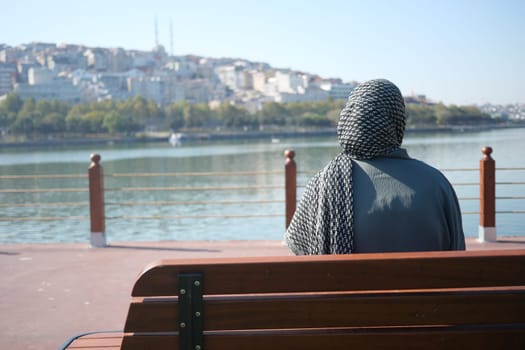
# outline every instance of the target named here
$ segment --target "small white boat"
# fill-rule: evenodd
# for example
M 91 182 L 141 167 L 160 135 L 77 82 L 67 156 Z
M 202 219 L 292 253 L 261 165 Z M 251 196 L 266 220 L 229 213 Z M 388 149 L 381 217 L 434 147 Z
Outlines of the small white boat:
M 169 142 L 173 147 L 178 147 L 182 145 L 183 141 L 184 141 L 187 139 L 187 135 L 180 133 L 173 133 L 170 135 Z

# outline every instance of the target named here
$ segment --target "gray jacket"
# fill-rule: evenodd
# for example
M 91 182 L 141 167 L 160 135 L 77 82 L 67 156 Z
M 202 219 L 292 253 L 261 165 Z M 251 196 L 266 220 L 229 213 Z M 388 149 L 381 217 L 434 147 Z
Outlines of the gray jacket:
M 423 162 L 410 158 L 405 149 L 397 149 L 388 155 L 367 160 L 355 160 L 352 172 L 354 212 L 354 247 L 353 252 L 383 252 L 449 250 L 465 250 L 465 242 L 460 209 L 454 189 L 441 172 Z M 299 224 L 293 221 L 308 217 L 312 218 L 312 198 L 302 198 L 296 212 L 301 214 L 295 215 L 290 227 Z M 297 255 L 308 254 L 308 249 L 290 235 L 291 229 L 285 234 L 285 239 L 290 249 Z M 308 183 L 308 187 L 316 186 L 318 175 Z

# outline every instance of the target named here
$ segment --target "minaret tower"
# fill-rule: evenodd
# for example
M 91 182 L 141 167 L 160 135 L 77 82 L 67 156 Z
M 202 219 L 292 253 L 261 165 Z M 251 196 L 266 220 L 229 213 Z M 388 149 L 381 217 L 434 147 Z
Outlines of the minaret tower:
M 173 56 L 173 25 L 171 17 L 170 20 L 170 56 Z
M 158 47 L 159 43 L 158 38 L 158 25 L 157 16 L 155 16 L 154 27 L 155 25 L 155 47 Z

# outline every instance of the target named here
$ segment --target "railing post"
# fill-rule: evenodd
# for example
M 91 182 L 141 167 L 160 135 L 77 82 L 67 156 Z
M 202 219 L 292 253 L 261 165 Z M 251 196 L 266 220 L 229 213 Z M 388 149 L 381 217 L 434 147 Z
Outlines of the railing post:
M 91 163 L 88 169 L 89 181 L 90 220 L 91 226 L 90 242 L 92 247 L 102 247 L 106 246 L 105 229 L 104 189 L 103 169 L 100 164 L 101 156 L 98 154 L 91 154 Z
M 496 241 L 497 237 L 495 219 L 496 206 L 495 191 L 495 162 L 491 155 L 492 151 L 493 151 L 491 147 L 482 147 L 483 158 L 480 161 L 480 224 L 478 232 L 480 241 Z
M 285 163 L 285 194 L 286 220 L 285 224 L 287 229 L 291 221 L 293 216 L 296 209 L 296 187 L 297 189 L 296 181 L 297 173 L 295 159 L 294 161 L 295 154 L 295 150 L 286 150 L 284 154 L 286 158 Z

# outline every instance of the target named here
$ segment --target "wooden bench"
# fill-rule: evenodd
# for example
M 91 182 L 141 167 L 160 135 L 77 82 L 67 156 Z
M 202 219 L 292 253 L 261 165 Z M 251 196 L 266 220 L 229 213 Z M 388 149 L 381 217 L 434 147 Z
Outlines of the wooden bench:
M 121 343 L 122 349 L 174 349 L 187 350 L 246 349 L 426 349 L 525 349 L 525 250 L 500 250 L 496 251 L 365 254 L 322 256 L 237 258 L 161 261 L 151 265 L 139 276 L 132 290 L 132 298 L 123 334 L 81 336 L 71 344 L 70 348 L 108 349 Z

